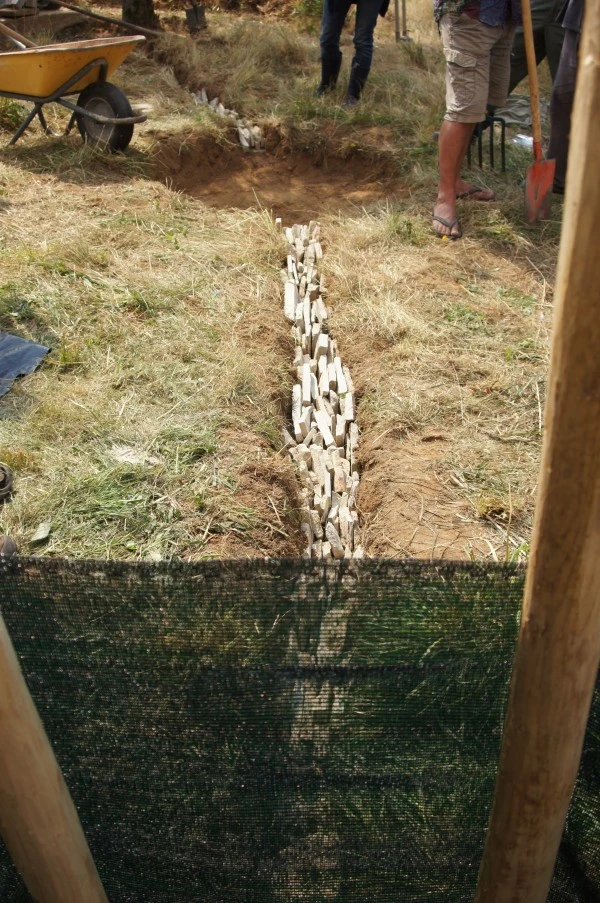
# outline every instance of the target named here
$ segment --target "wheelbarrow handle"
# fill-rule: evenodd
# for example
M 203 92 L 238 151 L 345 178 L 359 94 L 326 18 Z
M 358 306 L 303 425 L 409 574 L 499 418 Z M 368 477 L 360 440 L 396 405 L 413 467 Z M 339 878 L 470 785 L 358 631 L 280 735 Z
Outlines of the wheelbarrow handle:
M 0 23 L 0 32 L 6 36 L 16 44 L 20 49 L 35 48 L 39 46 L 27 38 L 4 24 Z

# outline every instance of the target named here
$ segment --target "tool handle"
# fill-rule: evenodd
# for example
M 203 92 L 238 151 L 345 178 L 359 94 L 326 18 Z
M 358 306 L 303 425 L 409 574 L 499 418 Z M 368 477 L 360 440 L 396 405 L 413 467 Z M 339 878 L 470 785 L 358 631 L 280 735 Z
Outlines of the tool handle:
M 401 34 L 400 29 L 400 21 L 399 0 L 394 0 L 395 14 L 395 41 L 399 43 Z
M 533 144 L 534 162 L 539 163 L 542 159 L 542 140 L 540 110 L 539 87 L 536 56 L 535 52 L 531 9 L 530 0 L 522 0 L 522 11 L 524 36 L 530 91 L 530 101 L 532 120 Z
M 406 0 L 402 0 L 402 36 L 406 38 L 408 34 L 407 29 L 407 17 L 406 4 Z
M 2 23 L 0 23 L 0 33 L 5 35 L 22 49 L 29 48 L 34 48 L 39 46 L 24 36 L 10 28 Z

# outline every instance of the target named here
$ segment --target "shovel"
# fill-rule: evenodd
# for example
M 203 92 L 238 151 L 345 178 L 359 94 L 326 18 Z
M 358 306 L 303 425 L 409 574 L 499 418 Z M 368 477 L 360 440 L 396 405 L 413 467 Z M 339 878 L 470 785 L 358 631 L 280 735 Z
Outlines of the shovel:
M 541 128 L 538 78 L 533 33 L 530 0 L 522 0 L 523 27 L 529 79 L 532 122 L 534 163 L 527 168 L 525 184 L 525 206 L 527 222 L 531 224 L 549 217 L 550 213 L 555 166 L 555 160 L 543 160 L 541 142 Z
M 193 7 L 185 9 L 186 19 L 187 25 L 190 32 L 192 34 L 207 27 L 204 4 L 198 4 L 195 0 L 191 0 Z
M 7 37 L 21 50 L 29 48 L 34 48 L 38 46 L 33 42 L 4 24 L 0 22 L 0 33 L 5 35 Z

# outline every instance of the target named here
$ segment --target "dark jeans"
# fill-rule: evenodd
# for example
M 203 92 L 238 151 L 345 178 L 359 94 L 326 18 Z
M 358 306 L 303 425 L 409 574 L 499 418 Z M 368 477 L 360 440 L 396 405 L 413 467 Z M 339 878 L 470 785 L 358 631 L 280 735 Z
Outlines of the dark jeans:
M 548 159 L 555 159 L 556 163 L 554 182 L 554 190 L 564 192 L 571 125 L 571 119 L 578 65 L 578 57 L 580 33 L 565 28 L 565 36 L 558 70 L 553 87 L 550 107 L 551 125 L 550 140 L 548 150 Z
M 357 0 L 355 32 L 353 41 L 355 49 L 354 62 L 368 72 L 370 68 L 373 54 L 373 35 L 377 20 L 382 4 L 382 0 Z M 341 33 L 351 4 L 350 0 L 324 0 L 320 37 L 321 59 L 336 59 L 339 55 L 339 45 Z
M 558 69 L 564 34 L 564 29 L 556 20 L 564 5 L 564 0 L 531 0 L 532 23 L 534 36 L 534 46 L 538 65 L 547 57 L 553 81 Z M 511 71 L 509 89 L 509 95 L 519 83 L 526 77 L 528 72 L 523 31 L 523 26 L 516 29 L 511 55 Z

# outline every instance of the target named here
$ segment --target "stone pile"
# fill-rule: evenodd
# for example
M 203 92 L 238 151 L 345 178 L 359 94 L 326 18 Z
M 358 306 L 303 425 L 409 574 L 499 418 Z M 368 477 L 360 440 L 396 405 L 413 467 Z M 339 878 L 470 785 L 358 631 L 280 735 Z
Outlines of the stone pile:
M 358 514 L 356 509 L 359 484 L 357 461 L 359 431 L 355 421 L 356 407 L 354 388 L 349 371 L 342 363 L 338 347 L 329 330 L 329 312 L 324 299 L 327 295 L 325 279 L 320 270 L 323 254 L 320 242 L 320 225 L 312 222 L 308 225 L 296 225 L 283 231 L 288 244 L 287 269 L 281 272 L 284 279 L 284 315 L 290 323 L 295 344 L 294 371 L 296 378 L 292 394 L 292 433 L 284 429 L 283 441 L 297 467 L 301 484 L 301 528 L 308 542 L 303 557 L 323 559 L 358 558 L 364 554 L 359 542 Z
M 203 88 L 193 95 L 197 103 L 207 105 L 215 114 L 231 119 L 237 127 L 238 137 L 243 148 L 257 150 L 264 149 L 264 141 L 261 129 L 257 126 L 252 124 L 249 120 L 239 116 L 236 111 L 226 108 L 220 101 L 218 96 L 209 101 L 206 90 Z

